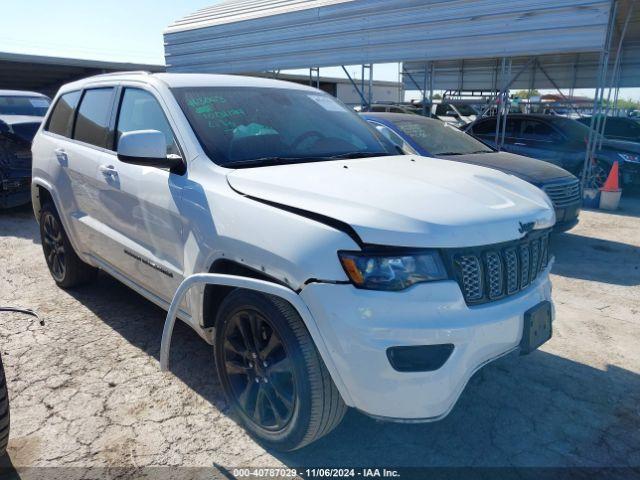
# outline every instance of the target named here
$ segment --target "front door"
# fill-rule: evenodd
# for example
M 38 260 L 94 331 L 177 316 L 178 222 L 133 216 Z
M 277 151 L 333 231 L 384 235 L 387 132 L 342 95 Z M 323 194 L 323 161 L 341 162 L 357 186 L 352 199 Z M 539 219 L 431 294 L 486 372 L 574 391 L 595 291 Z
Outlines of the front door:
M 182 188 L 182 177 L 163 169 L 120 162 L 115 151 L 111 158 L 98 166 L 97 176 L 100 186 L 98 193 L 104 213 L 104 221 L 111 231 L 110 244 L 105 260 L 120 272 L 147 290 L 169 302 L 183 277 L 183 224 L 180 212 Z M 115 123 L 114 150 L 117 151 L 117 143 L 122 133 L 140 130 L 157 130 L 165 134 L 167 141 L 167 154 L 181 155 L 174 136 L 160 103 L 150 91 L 139 88 L 125 87 L 120 91 L 119 106 Z
M 521 119 L 517 123 L 509 140 L 509 151 L 519 154 L 553 163 L 559 166 L 563 166 L 563 153 L 560 147 L 566 140 L 557 130 L 547 123 L 536 119 Z

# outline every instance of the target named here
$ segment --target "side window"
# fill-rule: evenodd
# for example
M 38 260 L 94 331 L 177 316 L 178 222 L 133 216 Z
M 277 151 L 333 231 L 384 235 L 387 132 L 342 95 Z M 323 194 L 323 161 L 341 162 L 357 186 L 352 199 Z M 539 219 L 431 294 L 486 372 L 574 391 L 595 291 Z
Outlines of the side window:
M 81 92 L 79 91 L 63 94 L 56 103 L 50 116 L 45 130 L 54 133 L 68 137 L 71 137 L 71 132 L 73 121 L 73 115 L 79 100 Z
M 505 128 L 505 136 L 510 138 L 517 137 L 520 130 L 522 121 L 521 120 L 507 117 Z
M 180 155 L 172 130 L 160 105 L 154 96 L 147 91 L 135 88 L 125 88 L 117 121 L 116 134 L 116 145 L 123 133 L 140 130 L 156 130 L 162 132 L 165 136 L 167 147 L 167 154 L 171 154 Z
M 481 121 L 477 123 L 472 129 L 473 133 L 477 135 L 491 135 L 495 136 L 496 128 L 496 119 L 488 119 L 490 120 Z
M 605 133 L 607 135 L 611 135 L 625 137 L 640 137 L 640 125 L 632 121 L 628 121 L 625 119 L 609 118 L 606 120 Z
M 74 131 L 73 138 L 80 141 L 100 147 L 107 148 L 107 142 L 113 95 L 114 88 L 98 88 L 86 90 L 82 98 L 79 108 Z
M 521 123 L 521 125 L 518 137 L 523 139 L 540 141 L 549 142 L 558 140 L 560 138 L 558 134 L 551 126 L 539 121 L 526 120 Z
M 446 114 L 449 112 L 450 108 L 448 104 L 438 104 L 436 108 L 436 110 L 435 114 L 438 116 L 450 116 Z

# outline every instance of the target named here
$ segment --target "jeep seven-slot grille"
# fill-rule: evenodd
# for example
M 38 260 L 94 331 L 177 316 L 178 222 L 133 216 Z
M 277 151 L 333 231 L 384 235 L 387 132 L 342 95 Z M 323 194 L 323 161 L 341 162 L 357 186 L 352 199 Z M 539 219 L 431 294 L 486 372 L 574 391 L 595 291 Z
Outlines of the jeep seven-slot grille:
M 481 247 L 458 249 L 448 251 L 455 278 L 460 286 L 467 304 L 479 304 L 494 301 L 516 293 L 528 287 L 547 266 L 549 255 L 549 230 L 533 232 L 522 240 Z

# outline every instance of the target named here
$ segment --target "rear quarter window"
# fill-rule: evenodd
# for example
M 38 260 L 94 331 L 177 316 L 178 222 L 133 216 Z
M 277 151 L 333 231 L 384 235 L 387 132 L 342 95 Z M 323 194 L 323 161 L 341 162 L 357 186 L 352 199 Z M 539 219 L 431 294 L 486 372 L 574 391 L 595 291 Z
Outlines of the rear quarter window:
M 71 137 L 71 132 L 74 112 L 80 98 L 81 91 L 76 91 L 74 92 L 66 93 L 59 98 L 54 107 L 47 123 L 45 130 L 54 133 L 68 137 Z

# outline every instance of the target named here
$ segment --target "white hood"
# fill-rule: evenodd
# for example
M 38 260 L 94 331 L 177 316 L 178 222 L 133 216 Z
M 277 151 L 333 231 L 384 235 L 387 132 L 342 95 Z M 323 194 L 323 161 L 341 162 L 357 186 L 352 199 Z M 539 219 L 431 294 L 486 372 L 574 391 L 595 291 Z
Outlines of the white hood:
M 323 215 L 350 224 L 366 244 L 415 247 L 460 247 L 492 244 L 522 238 L 521 225 L 534 222 L 536 229 L 551 227 L 555 222 L 555 213 L 547 196 L 539 189 L 513 176 L 489 168 L 438 159 L 415 156 L 393 156 L 340 161 L 331 161 L 233 170 L 228 176 L 228 182 L 234 190 L 252 197 Z

